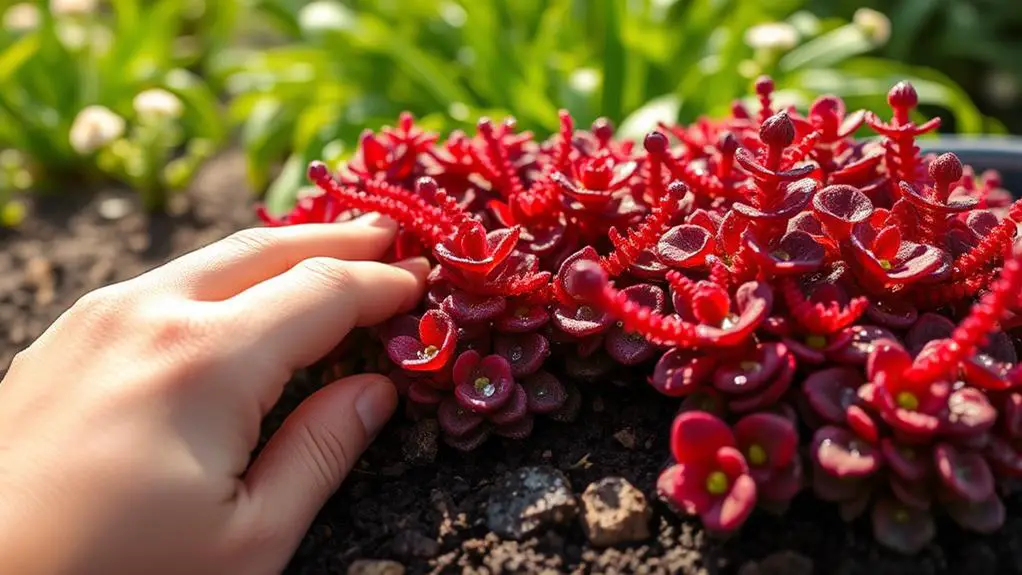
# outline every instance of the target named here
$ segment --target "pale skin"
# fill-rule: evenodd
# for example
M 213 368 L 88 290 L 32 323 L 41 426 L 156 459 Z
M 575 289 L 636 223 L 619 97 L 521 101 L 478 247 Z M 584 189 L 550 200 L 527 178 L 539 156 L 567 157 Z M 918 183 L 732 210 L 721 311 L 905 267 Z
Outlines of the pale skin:
M 328 354 L 353 327 L 373 325 L 414 307 L 421 298 L 429 263 L 419 258 L 390 265 L 376 262 L 393 240 L 394 223 L 371 215 L 350 223 L 248 230 L 181 257 L 136 278 L 92 292 L 73 305 L 39 339 L 15 358 L 0 388 L 0 571 L 22 575 L 83 574 L 271 574 L 283 570 L 319 509 L 334 492 L 395 409 L 397 398 L 393 383 L 378 374 L 355 375 L 326 386 L 302 402 L 253 461 L 261 420 L 280 396 L 293 373 Z

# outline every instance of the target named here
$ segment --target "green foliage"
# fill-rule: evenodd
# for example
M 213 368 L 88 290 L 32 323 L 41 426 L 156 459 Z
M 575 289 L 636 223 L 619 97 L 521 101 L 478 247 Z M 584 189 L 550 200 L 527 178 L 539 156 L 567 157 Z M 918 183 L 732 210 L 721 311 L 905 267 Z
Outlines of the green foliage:
M 1018 107 L 1018 100 L 1022 95 L 1022 14 L 1018 0 L 812 0 L 808 5 L 815 13 L 850 18 L 864 6 L 884 11 L 889 15 L 894 33 L 882 52 L 884 56 L 895 60 L 938 68 L 989 109 L 1005 117 L 1014 131 L 1022 130 L 1022 111 Z
M 161 208 L 167 192 L 187 184 L 199 163 L 224 141 L 226 135 L 217 97 L 198 73 L 207 50 L 189 43 L 186 26 L 209 29 L 212 45 L 228 39 L 229 18 L 220 11 L 205 19 L 196 17 L 195 0 L 110 0 L 108 10 L 95 7 L 95 2 L 25 3 L 8 7 L 0 37 L 0 148 L 17 150 L 20 164 L 11 177 L 0 178 L 0 186 L 18 189 L 81 187 L 83 181 L 111 179 L 127 183 L 140 191 L 148 208 Z M 68 11 L 78 6 L 82 11 L 61 12 L 55 8 L 62 3 Z
M 160 208 L 169 192 L 186 185 L 201 162 L 227 141 L 227 127 L 236 128 L 248 159 L 250 184 L 267 191 L 271 209 L 287 208 L 304 182 L 304 166 L 312 159 L 337 160 L 347 155 L 360 132 L 393 122 L 401 111 L 412 111 L 425 127 L 445 133 L 455 129 L 471 130 L 478 117 L 513 115 L 522 128 L 545 134 L 557 128 L 557 109 L 566 107 L 582 125 L 602 116 L 620 121 L 625 136 L 637 137 L 661 121 L 690 122 L 703 115 L 722 116 L 731 99 L 748 98 L 754 78 L 766 72 L 774 77 L 781 102 L 804 106 L 822 92 L 838 94 L 854 107 L 882 108 L 885 91 L 897 80 L 909 79 L 916 85 L 927 111 L 947 114 L 958 132 L 1002 132 L 1002 127 L 979 112 L 962 89 L 932 68 L 907 64 L 898 55 L 929 39 L 926 25 L 909 25 L 940 14 L 943 6 L 970 4 L 973 0 L 896 0 L 892 5 L 894 24 L 874 11 L 855 12 L 865 1 L 827 3 L 819 0 L 127 0 L 70 0 L 20 3 L 0 0 L 5 25 L 0 31 L 0 201 L 14 190 L 71 187 L 111 178 L 139 189 L 149 207 Z M 136 97 L 153 89 L 176 97 L 182 105 L 155 114 L 137 113 Z M 979 42 L 968 46 L 973 52 L 1017 67 L 1022 60 Z M 36 11 L 36 24 L 19 30 L 14 17 L 27 7 Z M 79 14 L 54 14 L 49 7 L 59 5 L 88 7 Z
M 292 42 L 271 49 L 235 53 L 223 71 L 234 94 L 231 117 L 241 122 L 252 183 L 260 188 L 269 182 L 273 162 L 287 157 L 283 171 L 270 186 L 268 200 L 271 210 L 289 207 L 303 181 L 302 166 L 311 159 L 341 157 L 363 128 L 379 128 L 407 109 L 436 130 L 470 129 L 479 115 L 514 115 L 522 128 L 544 133 L 557 129 L 557 109 L 566 107 L 583 125 L 601 116 L 621 121 L 625 136 L 637 137 L 663 120 L 689 122 L 702 115 L 719 116 L 727 112 L 730 101 L 749 96 L 754 78 L 766 72 L 774 77 L 781 102 L 805 106 L 820 93 L 838 94 L 854 107 L 883 108 L 886 91 L 898 80 L 908 79 L 918 85 L 921 101 L 952 115 L 961 132 L 988 132 L 1002 129 L 981 114 L 959 88 L 937 72 L 879 59 L 874 54 L 889 31 L 875 25 L 833 18 L 821 19 L 801 10 L 803 0 L 370 0 L 297 2 L 282 0 L 258 0 L 256 4 Z

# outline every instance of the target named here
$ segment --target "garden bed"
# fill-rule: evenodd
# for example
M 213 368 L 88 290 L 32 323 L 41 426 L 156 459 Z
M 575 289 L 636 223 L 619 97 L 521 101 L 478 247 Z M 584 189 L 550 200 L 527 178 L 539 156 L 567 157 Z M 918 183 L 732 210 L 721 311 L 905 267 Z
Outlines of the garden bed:
M 582 411 L 574 423 L 537 422 L 533 435 L 525 442 L 491 441 L 474 453 L 462 454 L 437 443 L 430 430 L 396 417 L 311 527 L 288 571 L 297 574 L 345 573 L 356 561 L 364 573 L 387 573 L 388 564 L 363 561 L 392 560 L 404 566 L 407 572 L 532 573 L 548 572 L 617 573 L 865 574 L 1022 573 L 1022 497 L 1007 498 L 1008 520 L 996 536 L 984 537 L 969 534 L 949 523 L 940 525 L 938 539 L 915 558 L 900 557 L 877 546 L 864 523 L 846 527 L 832 506 L 815 502 L 804 493 L 782 519 L 758 511 L 734 538 L 722 544 L 705 536 L 697 521 L 679 520 L 651 499 L 650 538 L 640 542 L 602 550 L 589 543 L 578 518 L 548 524 L 518 541 L 497 537 L 487 525 L 500 498 L 512 494 L 496 486 L 522 466 L 549 466 L 564 473 L 576 498 L 592 483 L 609 476 L 622 476 L 651 498 L 656 478 L 666 462 L 668 432 L 675 406 L 638 380 L 625 388 L 608 383 L 583 388 Z M 255 222 L 247 190 L 238 186 L 244 179 L 244 163 L 237 155 L 226 155 L 210 163 L 171 215 L 151 218 L 141 215 L 131 194 L 121 191 L 39 200 L 20 232 L 5 232 L 0 241 L 0 316 L 7 330 L 0 352 L 3 367 L 80 295 L 94 288 L 135 275 L 166 260 Z M 268 433 L 313 386 L 300 376 L 266 423 Z

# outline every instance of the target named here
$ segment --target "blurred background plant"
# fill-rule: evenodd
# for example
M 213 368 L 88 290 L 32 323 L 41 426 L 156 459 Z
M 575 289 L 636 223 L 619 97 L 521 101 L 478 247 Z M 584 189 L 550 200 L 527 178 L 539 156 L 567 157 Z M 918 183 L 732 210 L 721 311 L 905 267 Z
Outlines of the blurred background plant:
M 583 124 L 602 116 L 617 121 L 622 135 L 633 138 L 661 122 L 725 114 L 733 100 L 751 97 L 753 80 L 762 73 L 774 76 L 779 101 L 804 107 L 823 92 L 841 95 L 850 106 L 883 109 L 886 90 L 897 81 L 909 78 L 919 90 L 922 114 L 945 116 L 945 132 L 996 133 L 1022 130 L 1022 114 L 1015 103 L 1022 66 L 1020 21 L 1009 0 L 68 0 L 17 4 L 0 0 L 5 11 L 0 40 L 0 150 L 0 190 L 43 188 L 48 182 L 91 181 L 106 176 L 141 190 L 149 206 L 162 206 L 167 192 L 187 184 L 199 163 L 227 143 L 225 127 L 234 130 L 247 159 L 250 184 L 266 195 L 272 211 L 287 209 L 304 185 L 304 167 L 310 159 L 340 160 L 352 152 L 361 132 L 395 122 L 399 113 L 408 109 L 427 127 L 445 134 L 454 129 L 473 130 L 478 117 L 514 115 L 520 128 L 544 135 L 557 128 L 557 109 L 566 108 Z M 78 124 L 90 145 L 76 148 L 71 130 Z M 159 104 L 160 113 L 140 114 L 138 101 Z
M 884 108 L 886 91 L 900 79 L 910 79 L 918 88 L 925 111 L 948 114 L 951 126 L 962 132 L 1000 132 L 1004 127 L 980 112 L 963 90 L 939 71 L 876 56 L 892 35 L 890 19 L 874 9 L 859 9 L 848 17 L 819 17 L 804 9 L 805 0 L 347 0 L 260 0 L 257 9 L 271 16 L 285 42 L 280 45 L 232 51 L 217 74 L 228 78 L 232 117 L 242 124 L 242 144 L 249 159 L 251 182 L 259 188 L 268 183 L 275 162 L 286 158 L 283 170 L 270 185 L 267 198 L 270 210 L 284 210 L 304 184 L 304 165 L 313 158 L 340 159 L 350 152 L 361 131 L 394 122 L 400 111 L 408 110 L 436 130 L 470 129 L 480 115 L 513 115 L 521 128 L 545 134 L 557 128 L 557 108 L 566 107 L 583 125 L 601 116 L 620 122 L 621 135 L 635 138 L 661 121 L 689 122 L 700 116 L 725 114 L 734 100 L 751 97 L 754 78 L 765 73 L 774 76 L 779 101 L 804 107 L 823 92 L 840 95 L 853 107 Z
M 815 13 L 824 16 L 849 17 L 862 7 L 885 11 L 890 19 L 893 32 L 890 41 L 879 50 L 883 56 L 900 61 L 939 69 L 967 90 L 977 104 L 987 112 L 1000 118 L 1012 133 L 1022 132 L 1022 9 L 1018 0 L 813 0 L 807 7 Z
M 10 190 L 76 190 L 89 183 L 110 179 L 126 183 L 138 190 L 148 208 L 163 208 L 166 192 L 185 186 L 200 163 L 225 141 L 226 131 L 216 94 L 206 81 L 202 69 L 211 50 L 229 37 L 230 27 L 196 13 L 196 2 L 181 0 L 116 0 L 104 5 L 94 0 L 55 0 L 36 3 L 6 3 L 0 42 L 0 147 L 5 153 L 4 171 L 11 176 L 0 180 L 10 194 Z M 188 26 L 210 32 L 206 47 L 198 48 L 186 33 Z

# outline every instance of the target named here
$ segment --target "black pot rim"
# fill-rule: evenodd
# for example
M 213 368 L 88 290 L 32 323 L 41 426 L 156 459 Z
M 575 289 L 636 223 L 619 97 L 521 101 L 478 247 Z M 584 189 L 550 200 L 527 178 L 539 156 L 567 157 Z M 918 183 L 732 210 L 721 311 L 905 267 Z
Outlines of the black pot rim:
M 1008 187 L 1014 191 L 1022 180 L 1022 137 L 1017 136 L 983 135 L 975 136 L 949 135 L 930 139 L 921 139 L 916 141 L 922 153 L 932 153 L 954 152 L 964 163 L 972 165 L 979 170 L 993 169 L 1001 173 L 1011 183 Z

